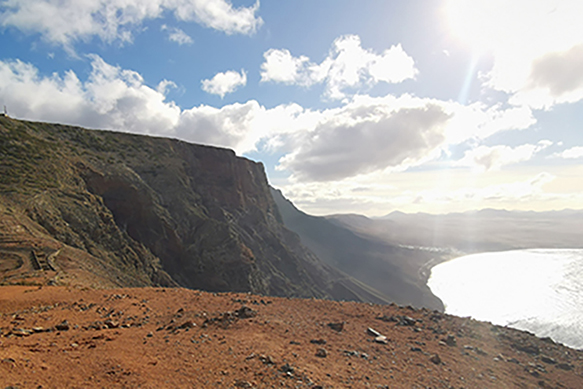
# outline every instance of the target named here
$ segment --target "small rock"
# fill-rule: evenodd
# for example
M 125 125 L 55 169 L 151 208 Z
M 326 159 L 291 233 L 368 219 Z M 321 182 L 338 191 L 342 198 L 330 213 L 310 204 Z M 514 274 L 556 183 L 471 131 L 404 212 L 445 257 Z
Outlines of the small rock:
M 381 334 L 377 331 L 372 328 L 368 327 L 370 328 L 367 328 L 367 333 L 372 336 L 379 337 L 377 336 L 381 336 Z
M 332 323 L 328 323 L 328 327 L 335 331 L 340 332 L 342 331 L 344 326 L 344 322 L 330 322 Z
M 177 327 L 180 329 L 187 329 L 196 327 L 196 322 L 195 324 L 192 320 L 188 320 L 179 326 Z
M 236 380 L 234 384 L 235 387 L 246 389 L 250 389 L 253 387 L 252 384 L 247 381 L 241 380 Z
M 314 339 L 310 340 L 310 343 L 315 344 L 323 345 L 327 343 L 326 340 L 322 339 Z
M 119 322 L 109 319 L 104 322 L 104 324 L 105 326 L 110 329 L 118 328 L 119 326 Z
M 388 344 L 388 341 L 386 336 L 381 335 L 376 337 L 375 338 L 374 342 L 381 344 Z
M 148 337 L 153 337 L 153 333 L 151 332 L 150 332 L 145 336 Z
M 61 331 L 66 331 L 70 329 L 70 326 L 66 319 L 64 321 L 60 323 L 55 326 L 56 330 Z
M 14 328 L 11 332 L 13 335 L 21 337 L 28 336 L 32 334 L 32 331 L 30 330 L 18 328 Z
M 399 319 L 394 316 L 390 316 L 384 315 L 382 316 L 377 316 L 376 319 L 379 320 L 387 322 L 399 322 Z
M 574 368 L 573 365 L 572 365 L 565 363 L 556 364 L 557 368 L 568 371 L 572 370 Z
M 321 348 L 319 348 L 316 352 L 315 356 L 323 358 L 327 357 L 327 351 L 325 349 Z
M 433 363 L 437 365 L 442 363 L 441 359 L 438 354 L 435 354 L 431 356 L 429 360 Z
M 290 365 L 287 363 L 280 367 L 280 371 L 287 374 L 288 375 L 292 376 L 294 372 L 294 368 Z
M 235 314 L 238 318 L 243 319 L 251 318 L 257 316 L 257 311 L 254 310 L 246 306 L 242 306 L 240 309 L 235 311 Z
M 453 346 L 452 347 L 457 345 L 456 339 L 454 335 L 449 334 L 445 339 L 445 343 L 449 346 Z
M 541 356 L 541 361 L 548 364 L 555 364 L 557 363 L 556 360 L 550 357 L 546 356 Z
M 402 325 L 407 326 L 415 326 L 416 322 L 416 320 L 410 317 L 406 316 L 402 318 L 401 323 Z
M 258 357 L 261 362 L 268 365 L 272 365 L 275 364 L 272 357 L 268 355 L 261 355 Z

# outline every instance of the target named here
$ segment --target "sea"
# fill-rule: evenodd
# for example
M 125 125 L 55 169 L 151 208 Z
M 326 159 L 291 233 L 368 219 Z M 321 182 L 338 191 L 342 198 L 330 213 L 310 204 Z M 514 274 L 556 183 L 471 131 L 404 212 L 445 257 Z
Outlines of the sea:
M 464 256 L 438 265 L 432 268 L 428 284 L 432 292 L 443 301 L 446 313 L 476 319 L 531 332 L 540 337 L 549 337 L 555 341 L 576 349 L 583 349 L 583 249 L 530 249 L 510 251 L 483 253 Z

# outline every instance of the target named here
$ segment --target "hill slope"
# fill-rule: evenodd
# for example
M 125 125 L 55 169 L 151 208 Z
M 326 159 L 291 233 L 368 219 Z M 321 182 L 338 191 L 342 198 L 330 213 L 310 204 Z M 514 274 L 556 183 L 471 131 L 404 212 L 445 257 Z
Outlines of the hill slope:
M 27 122 L 1 117 L 0 125 L 0 273 L 6 283 L 45 282 L 103 287 L 125 286 L 178 285 L 212 291 L 249 291 L 261 294 L 380 301 L 359 285 L 323 263 L 300 244 L 298 237 L 285 228 L 270 192 L 262 164 L 236 156 L 231 150 L 190 144 L 176 140 L 85 129 L 53 124 Z
M 358 235 L 346 227 L 335 223 L 325 218 L 308 215 L 298 209 L 277 190 L 272 189 L 272 194 L 287 227 L 299 235 L 303 243 L 328 265 L 333 266 L 375 289 L 384 295 L 386 299 L 405 305 L 443 310 L 443 305 L 439 299 L 432 294 L 426 284 L 427 278 L 419 272 L 425 265 L 431 261 L 436 254 L 416 249 L 409 249 L 390 244 L 374 238 Z
M 264 297 L 245 294 L 214 294 L 182 289 L 141 288 L 110 290 L 82 290 L 57 287 L 13 287 L 0 287 L 0 387 L 39 388 L 87 387 L 92 388 L 384 388 L 583 388 L 583 352 L 570 349 L 519 331 L 426 310 L 416 310 L 394 306 Z M 380 344 L 366 331 L 370 327 L 387 337 Z

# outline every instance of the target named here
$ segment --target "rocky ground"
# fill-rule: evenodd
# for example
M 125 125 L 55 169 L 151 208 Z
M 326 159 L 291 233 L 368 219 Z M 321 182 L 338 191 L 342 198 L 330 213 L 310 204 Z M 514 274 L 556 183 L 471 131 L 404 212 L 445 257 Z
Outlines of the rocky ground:
M 405 307 L 266 297 L 247 294 L 215 294 L 183 289 L 146 288 L 103 290 L 42 286 L 0 286 L 0 388 L 365 388 L 583 388 L 583 353 L 523 332 L 427 310 L 416 310 Z

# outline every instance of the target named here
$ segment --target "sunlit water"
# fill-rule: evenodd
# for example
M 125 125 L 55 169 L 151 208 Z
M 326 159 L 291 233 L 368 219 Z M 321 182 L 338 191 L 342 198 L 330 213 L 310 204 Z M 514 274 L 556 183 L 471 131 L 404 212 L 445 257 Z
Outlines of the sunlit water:
M 433 293 L 443 301 L 446 307 L 446 313 L 462 316 L 470 316 L 476 319 L 529 331 L 540 337 L 550 337 L 554 340 L 574 348 L 583 349 L 583 249 L 534 249 L 478 254 L 466 256 L 435 266 L 432 270 L 428 284 Z

